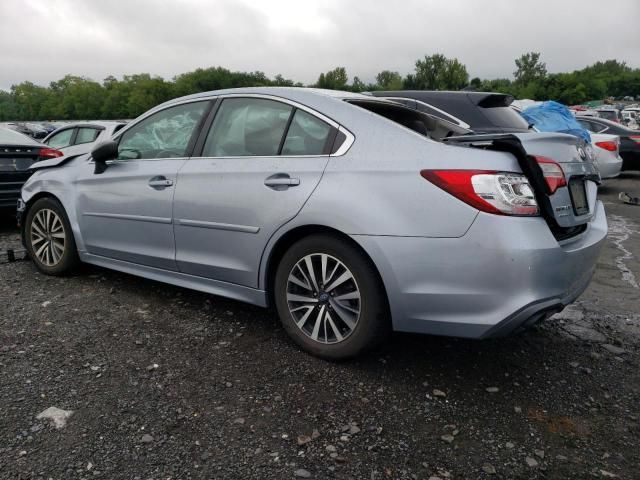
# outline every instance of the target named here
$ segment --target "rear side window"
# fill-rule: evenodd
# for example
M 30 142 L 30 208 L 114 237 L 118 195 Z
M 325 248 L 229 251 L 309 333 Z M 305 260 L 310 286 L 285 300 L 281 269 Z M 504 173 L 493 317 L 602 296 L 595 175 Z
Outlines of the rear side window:
M 310 114 L 304 111 L 298 109 L 295 113 L 287 133 L 283 146 L 281 155 L 321 155 L 327 151 L 327 144 L 332 130 L 330 125 Z
M 202 155 L 206 157 L 247 156 L 277 156 L 293 107 L 276 101 L 256 98 L 230 98 L 223 100 L 216 114 L 205 143 Z
M 98 129 L 85 127 L 80 127 L 82 128 L 78 128 L 78 132 L 76 137 L 75 144 L 81 144 L 94 142 L 98 136 L 100 132 Z
M 53 148 L 63 148 L 69 146 L 71 142 L 74 130 L 73 128 L 69 128 L 53 135 L 53 136 L 48 139 L 47 144 L 48 145 Z

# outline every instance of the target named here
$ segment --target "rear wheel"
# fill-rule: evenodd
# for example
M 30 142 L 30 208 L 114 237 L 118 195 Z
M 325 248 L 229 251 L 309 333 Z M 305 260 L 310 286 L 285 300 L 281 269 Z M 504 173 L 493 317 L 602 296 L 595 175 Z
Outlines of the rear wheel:
M 389 323 L 385 293 L 374 267 L 360 251 L 348 242 L 337 237 L 322 234 L 308 237 L 294 244 L 284 255 L 277 270 L 274 287 L 275 301 L 279 316 L 286 331 L 303 349 L 315 355 L 326 359 L 337 360 L 355 356 L 377 345 L 389 331 Z
M 61 275 L 71 272 L 79 262 L 75 242 L 67 216 L 61 204 L 53 198 L 43 198 L 36 201 L 28 212 L 25 223 L 25 243 L 31 259 L 39 270 L 48 275 Z

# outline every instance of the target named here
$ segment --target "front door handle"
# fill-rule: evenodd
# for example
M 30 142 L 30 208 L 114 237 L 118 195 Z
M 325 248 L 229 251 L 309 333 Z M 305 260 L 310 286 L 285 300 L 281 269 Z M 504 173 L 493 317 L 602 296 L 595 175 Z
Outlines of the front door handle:
M 265 179 L 264 184 L 268 187 L 272 188 L 276 190 L 283 190 L 293 186 L 297 186 L 300 185 L 300 179 L 291 177 L 287 174 L 275 174 Z
M 173 185 L 173 181 L 163 176 L 158 176 L 151 178 L 148 183 L 149 186 L 155 189 L 163 189 L 165 188 Z

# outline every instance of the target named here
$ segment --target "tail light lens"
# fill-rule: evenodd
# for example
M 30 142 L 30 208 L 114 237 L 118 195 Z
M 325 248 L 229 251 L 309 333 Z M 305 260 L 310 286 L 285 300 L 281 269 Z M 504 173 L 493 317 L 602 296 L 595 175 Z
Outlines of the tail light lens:
M 489 213 L 501 215 L 524 216 L 534 216 L 539 214 L 538 206 L 532 189 L 527 179 L 524 175 L 516 173 L 476 170 L 421 170 L 421 176 L 440 188 L 478 210 Z
M 612 141 L 599 141 L 601 142 L 596 142 L 595 145 L 603 149 L 608 151 L 613 152 L 617 151 L 618 147 L 616 142 Z
M 640 136 L 638 135 L 633 135 L 628 137 L 633 141 L 637 143 L 640 143 Z
M 547 185 L 550 195 L 554 194 L 558 188 L 568 185 L 561 166 L 556 162 L 546 157 L 540 156 L 534 156 L 534 157 L 541 169 Z
M 40 149 L 39 154 L 38 154 L 40 159 L 48 159 L 60 157 L 64 155 L 64 153 L 56 149 L 50 148 L 44 148 Z

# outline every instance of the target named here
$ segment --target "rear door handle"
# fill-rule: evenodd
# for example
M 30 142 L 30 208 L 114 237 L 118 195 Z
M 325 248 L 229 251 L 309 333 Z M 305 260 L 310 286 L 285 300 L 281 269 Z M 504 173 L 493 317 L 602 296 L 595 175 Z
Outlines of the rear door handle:
M 149 186 L 155 189 L 162 189 L 173 185 L 173 181 L 163 176 L 157 176 L 152 178 L 151 178 L 148 183 Z
M 274 189 L 279 190 L 285 189 L 292 186 L 296 186 L 300 185 L 300 179 L 291 177 L 287 174 L 275 174 L 265 179 L 264 184 L 269 187 Z

